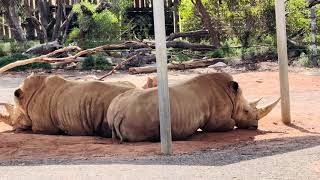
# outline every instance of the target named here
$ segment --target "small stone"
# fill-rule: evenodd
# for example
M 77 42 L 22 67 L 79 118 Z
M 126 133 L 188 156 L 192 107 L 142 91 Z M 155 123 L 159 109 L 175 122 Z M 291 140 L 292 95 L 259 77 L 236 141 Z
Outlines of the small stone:
M 219 62 L 213 65 L 211 65 L 207 68 L 222 68 L 227 67 L 227 64 L 226 64 L 222 62 Z

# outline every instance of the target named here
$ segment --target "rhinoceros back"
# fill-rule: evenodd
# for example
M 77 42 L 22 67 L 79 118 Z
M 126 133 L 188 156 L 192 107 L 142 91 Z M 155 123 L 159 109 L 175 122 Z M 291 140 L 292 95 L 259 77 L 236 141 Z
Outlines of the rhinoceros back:
M 32 117 L 33 125 L 33 130 L 36 131 L 52 134 L 63 132 L 70 135 L 99 135 L 110 136 L 110 131 L 108 127 L 103 126 L 102 122 L 107 117 L 106 114 L 109 106 L 113 98 L 119 94 L 128 90 L 132 89 L 131 87 L 119 86 L 102 82 L 93 81 L 83 82 L 67 81 L 57 77 L 50 78 L 47 80 L 43 89 L 39 92 L 35 98 L 38 105 L 33 108 L 40 108 L 44 109 L 41 113 Z

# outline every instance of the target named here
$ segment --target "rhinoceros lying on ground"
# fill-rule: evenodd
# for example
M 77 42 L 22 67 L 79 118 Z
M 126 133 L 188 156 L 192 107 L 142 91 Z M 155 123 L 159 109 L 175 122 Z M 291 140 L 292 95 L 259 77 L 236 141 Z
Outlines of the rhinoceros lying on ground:
M 106 121 L 108 108 L 113 98 L 122 93 L 131 89 L 135 88 L 135 85 L 129 82 L 117 82 L 111 83 L 95 81 L 87 81 L 83 82 L 77 81 L 69 81 L 57 76 L 38 76 L 32 75 L 25 79 L 22 85 L 14 93 L 16 105 L 3 104 L 7 110 L 9 115 L 0 115 L 0 118 L 7 124 L 11 125 L 15 129 L 32 129 L 33 133 L 56 134 L 64 133 L 70 135 L 98 135 L 107 137 L 111 137 L 111 132 L 108 126 L 101 122 Z
M 237 82 L 233 81 L 233 77 L 225 73 L 213 73 L 211 74 L 201 75 L 183 83 L 169 88 L 170 95 L 172 136 L 173 140 L 178 140 L 185 139 L 193 134 L 200 128 L 204 131 L 210 132 L 215 131 L 226 131 L 234 129 L 234 126 L 246 129 L 257 129 L 258 125 L 258 120 L 268 114 L 275 106 L 279 100 L 261 109 L 256 108 L 258 101 L 249 104 L 243 97 L 242 92 Z M 111 103 L 107 114 L 107 118 L 109 126 L 112 130 L 112 136 L 114 140 L 120 139 L 120 142 L 125 141 L 129 141 L 133 142 L 151 140 L 149 141 L 159 140 L 159 123 L 158 102 L 157 87 L 145 90 L 131 90 L 117 96 Z

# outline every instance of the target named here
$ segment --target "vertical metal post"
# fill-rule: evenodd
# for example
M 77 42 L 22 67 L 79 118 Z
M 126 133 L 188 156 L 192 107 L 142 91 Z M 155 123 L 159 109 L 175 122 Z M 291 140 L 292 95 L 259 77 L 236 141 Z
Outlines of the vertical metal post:
M 155 33 L 156 51 L 157 71 L 158 85 L 159 107 L 160 124 L 161 146 L 161 153 L 168 155 L 172 153 L 172 143 L 171 130 L 170 109 L 169 92 L 168 85 L 167 62 L 167 58 L 165 26 L 164 0 L 153 0 L 154 25 Z
M 277 44 L 278 54 L 279 68 L 281 99 L 281 104 L 282 122 L 286 124 L 287 124 L 291 123 L 290 106 L 289 86 L 288 77 L 288 64 L 287 43 L 286 27 L 285 12 L 285 5 L 284 0 L 276 0 L 275 8 L 276 10 L 276 14 Z

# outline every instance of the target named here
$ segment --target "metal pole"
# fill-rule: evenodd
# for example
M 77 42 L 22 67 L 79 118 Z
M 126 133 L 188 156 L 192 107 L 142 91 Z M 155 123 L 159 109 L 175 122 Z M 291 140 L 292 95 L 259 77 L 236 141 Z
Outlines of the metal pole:
M 277 44 L 278 54 L 279 68 L 281 99 L 281 104 L 282 122 L 286 124 L 287 124 L 291 123 L 290 106 L 289 86 L 288 77 L 288 65 L 287 44 L 286 28 L 285 11 L 285 5 L 284 0 L 276 0 L 275 8 L 276 10 L 276 14 Z
M 165 0 L 153 0 L 154 22 L 155 35 L 156 49 L 157 73 L 158 83 L 159 108 L 160 124 L 161 146 L 161 151 L 163 154 L 170 155 L 172 152 L 172 143 L 171 130 L 170 109 L 169 92 L 168 85 L 167 62 L 166 38 L 165 27 L 164 1 Z

